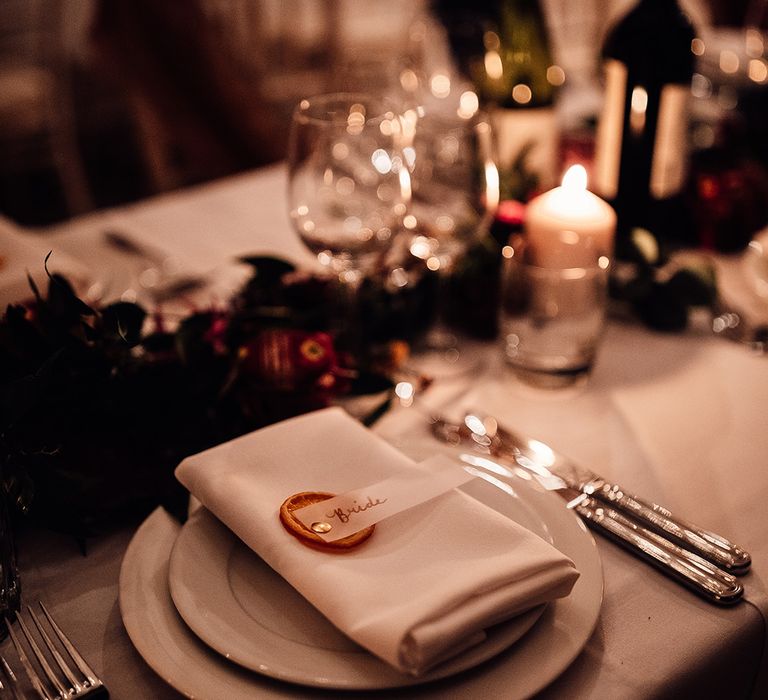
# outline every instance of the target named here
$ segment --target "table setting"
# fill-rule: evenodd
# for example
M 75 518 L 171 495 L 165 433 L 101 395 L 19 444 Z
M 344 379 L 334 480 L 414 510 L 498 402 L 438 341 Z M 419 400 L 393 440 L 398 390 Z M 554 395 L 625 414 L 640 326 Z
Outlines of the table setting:
M 412 406 L 401 400 L 374 425 L 373 431 L 417 463 L 439 452 L 456 455 L 456 446 L 436 440 L 430 427 L 436 414 L 462 418 L 465 409 L 499 417 L 500 424 L 542 440 L 635 494 L 670 507 L 674 513 L 733 539 L 753 555 L 751 572 L 737 579 L 744 585 L 746 602 L 761 594 L 759 540 L 747 523 L 762 522 L 744 508 L 744 493 L 759 485 L 760 416 L 742 396 L 759 396 L 762 360 L 737 344 L 694 332 L 681 336 L 653 335 L 637 326 L 608 322 L 602 348 L 585 388 L 565 388 L 552 393 L 502 377 L 509 370 L 496 342 L 481 348 L 482 369 L 473 376 L 439 380 L 415 395 Z M 233 534 L 203 509 L 215 545 L 206 557 L 178 555 L 190 581 L 201 580 L 202 590 L 182 591 L 187 606 L 203 604 L 190 618 L 198 628 L 217 628 L 198 637 L 178 611 L 169 582 L 173 551 L 184 526 L 166 511 L 159 508 L 135 532 L 124 530 L 118 540 L 104 538 L 76 567 L 82 575 L 106 555 L 110 574 L 106 589 L 85 587 L 89 608 L 101 610 L 111 629 L 106 648 L 91 638 L 90 663 L 102 660 L 101 675 L 115 677 L 128 688 L 154 684 L 157 697 L 169 696 L 166 683 L 187 695 L 288 697 L 337 693 L 317 680 L 308 658 L 316 654 L 341 686 L 370 687 L 371 680 L 350 679 L 348 656 L 358 665 L 374 665 L 373 678 L 397 678 L 399 684 L 412 681 L 351 642 Z M 460 488 L 549 542 L 573 561 L 580 574 L 569 595 L 508 623 L 511 628 L 452 668 L 448 666 L 445 677 L 410 686 L 397 685 L 399 694 L 461 697 L 491 686 L 509 695 L 512 677 L 520 696 L 559 691 L 589 679 L 595 628 L 637 651 L 645 637 L 607 623 L 626 605 L 651 612 L 644 618 L 666 630 L 667 620 L 656 622 L 655 609 L 673 616 L 716 615 L 719 621 L 710 631 L 712 643 L 732 628 L 740 661 L 758 669 L 762 619 L 750 601 L 720 610 L 598 535 L 595 539 L 562 499 L 517 476 L 489 473 L 508 490 L 479 478 Z M 727 489 L 718 488 L 698 472 L 702 464 L 734 464 L 728 453 L 736 448 L 741 456 Z M 267 191 L 286 174 L 281 168 L 229 183 L 228 196 L 253 188 Z M 233 652 L 221 646 L 238 633 L 258 647 L 247 651 L 244 668 L 225 657 Z M 634 687 L 632 678 L 653 676 L 646 663 L 640 662 L 636 676 L 609 671 L 609 687 Z M 198 197 L 177 195 L 177 202 L 156 201 L 157 221 L 165 221 L 165 207 L 185 208 Z M 48 590 L 49 576 L 26 576 L 27 591 Z M 121 649 L 121 668 L 111 668 L 103 654 L 114 645 Z M 333 489 L 335 485 L 302 483 L 289 491 Z M 307 637 L 306 620 L 315 620 L 320 638 Z M 61 597 L 56 616 L 74 614 Z M 39 560 L 32 569 L 41 573 L 56 564 Z M 675 415 L 695 415 L 684 430 Z M 633 349 L 639 342 L 648 352 L 639 358 Z M 210 600 L 217 600 L 215 620 L 211 620 Z M 77 238 L 69 228 L 54 236 Z M 153 219 L 153 211 L 142 209 L 142 219 Z M 700 508 L 702 503 L 718 504 L 716 510 Z M 126 644 L 135 658 L 126 663 Z M 375 481 L 349 483 L 349 489 Z M 646 649 L 644 658 L 660 660 Z M 286 620 L 291 633 L 280 633 Z
M 0 291 L 7 309 L 0 324 L 3 388 L 0 602 L 2 613 L 0 696 L 63 698 L 109 693 L 113 698 L 444 698 L 763 697 L 768 687 L 768 548 L 765 408 L 767 399 L 768 232 L 763 221 L 736 251 L 689 240 L 682 246 L 657 220 L 658 191 L 671 183 L 655 170 L 645 206 L 627 205 L 626 183 L 611 193 L 610 176 L 629 171 L 640 146 L 606 156 L 606 128 L 617 119 L 608 105 L 598 128 L 596 162 L 565 157 L 555 180 L 536 176 L 496 146 L 513 141 L 514 117 L 489 85 L 505 60 L 503 24 L 484 35 L 484 77 L 440 66 L 428 77 L 408 66 L 407 79 L 383 92 L 309 93 L 294 105 L 285 162 L 84 215 L 34 233 L 2 220 Z M 32 609 L 39 599 L 46 621 L 54 616 L 70 641 L 51 642 Z M 626 134 L 643 131 L 647 104 L 633 96 Z M 516 84 L 509 98 L 539 109 L 538 96 Z M 67 650 L 87 679 L 78 681 L 53 650 Z M 49 669 L 32 637 L 38 637 L 63 673 Z M 549 69 L 547 96 L 561 78 Z

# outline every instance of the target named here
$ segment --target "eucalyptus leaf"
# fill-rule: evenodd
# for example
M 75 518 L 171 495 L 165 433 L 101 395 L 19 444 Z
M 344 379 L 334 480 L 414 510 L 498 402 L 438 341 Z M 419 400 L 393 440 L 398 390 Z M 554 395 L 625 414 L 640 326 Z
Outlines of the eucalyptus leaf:
M 254 268 L 254 281 L 258 284 L 271 284 L 279 281 L 282 276 L 295 271 L 295 266 L 291 263 L 283 259 L 269 256 L 245 256 L 240 258 L 240 262 L 250 265 Z
M 75 318 L 83 316 L 95 316 L 95 310 L 84 302 L 78 297 L 69 281 L 61 275 L 56 273 L 52 274 L 48 273 L 49 280 L 48 291 L 48 305 L 58 310 L 62 316 Z
M 632 242 L 642 259 L 649 265 L 657 265 L 660 259 L 660 248 L 659 243 L 655 236 L 649 231 L 643 228 L 636 228 L 631 231 L 631 238 Z
M 102 324 L 106 333 L 114 339 L 120 339 L 132 348 L 141 341 L 141 333 L 147 313 L 140 305 L 128 302 L 116 302 L 104 308 L 101 314 Z
M 671 291 L 685 303 L 694 306 L 708 306 L 714 303 L 717 295 L 717 289 L 715 272 L 713 265 L 695 265 L 691 264 L 675 272 L 667 283 Z

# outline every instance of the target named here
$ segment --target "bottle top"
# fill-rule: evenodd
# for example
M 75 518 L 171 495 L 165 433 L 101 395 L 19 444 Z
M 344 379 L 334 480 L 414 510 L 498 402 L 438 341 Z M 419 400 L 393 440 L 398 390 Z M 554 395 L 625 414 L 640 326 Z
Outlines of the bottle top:
M 635 82 L 648 85 L 672 83 L 689 84 L 693 73 L 696 58 L 691 51 L 691 43 L 695 37 L 693 25 L 675 0 L 641 0 L 638 4 L 619 21 L 608 34 L 603 49 L 603 58 L 614 58 L 624 63 L 632 74 Z

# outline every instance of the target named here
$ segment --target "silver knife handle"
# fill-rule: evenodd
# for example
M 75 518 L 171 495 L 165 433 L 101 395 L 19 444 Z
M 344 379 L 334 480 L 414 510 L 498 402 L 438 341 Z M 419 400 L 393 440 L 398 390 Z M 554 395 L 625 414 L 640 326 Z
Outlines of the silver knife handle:
M 745 590 L 735 577 L 719 569 L 710 562 L 670 542 L 663 537 L 645 528 L 616 510 L 605 506 L 595 499 L 587 498 L 573 506 L 574 510 L 594 529 L 631 551 L 656 567 L 666 574 L 694 591 L 709 601 L 721 605 L 730 605 L 739 601 Z
M 751 557 L 746 551 L 719 535 L 676 518 L 670 511 L 659 505 L 646 502 L 625 492 L 618 485 L 606 483 L 591 491 L 591 495 L 630 515 L 646 527 L 673 540 L 682 547 L 692 551 L 730 573 L 737 575 L 746 574 L 751 564 Z

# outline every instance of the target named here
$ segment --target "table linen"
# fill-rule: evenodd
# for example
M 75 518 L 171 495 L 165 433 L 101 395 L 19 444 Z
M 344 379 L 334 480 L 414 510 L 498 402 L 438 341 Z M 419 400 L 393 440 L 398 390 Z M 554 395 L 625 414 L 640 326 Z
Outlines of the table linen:
M 81 295 L 95 276 L 86 262 L 59 250 L 54 253 L 46 237 L 32 235 L 12 222 L 0 216 L 0 309 L 4 310 L 8 304 L 24 302 L 34 298 L 34 293 L 30 282 L 30 278 L 44 295 L 49 284 L 48 273 L 65 275 Z M 52 253 L 48 260 L 46 273 L 46 257 Z

